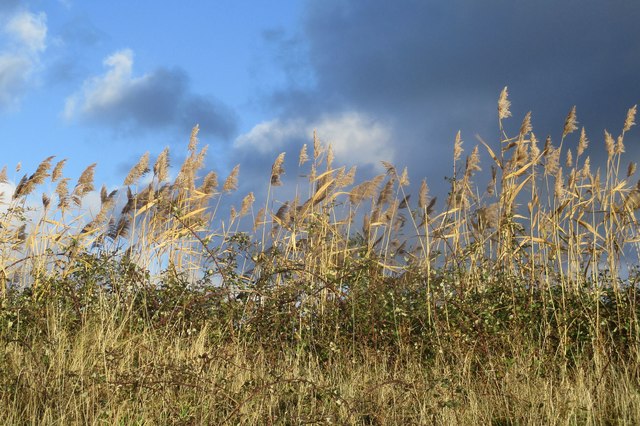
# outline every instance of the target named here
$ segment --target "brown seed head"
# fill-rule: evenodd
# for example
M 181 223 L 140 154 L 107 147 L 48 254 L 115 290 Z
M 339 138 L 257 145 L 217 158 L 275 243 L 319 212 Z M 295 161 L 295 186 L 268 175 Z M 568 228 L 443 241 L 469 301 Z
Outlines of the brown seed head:
M 634 162 L 630 162 L 628 166 L 627 173 L 627 177 L 630 177 L 635 173 L 636 169 L 636 163 Z
M 64 166 L 66 163 L 67 159 L 64 159 L 58 162 L 57 162 L 51 174 L 51 182 L 55 182 L 62 177 L 62 173 Z
M 520 138 L 522 138 L 528 133 L 532 131 L 531 118 L 531 111 L 529 111 L 525 116 L 521 125 L 520 130 Z
M 576 106 L 573 106 L 568 115 L 565 121 L 562 138 L 563 136 L 563 138 L 577 129 L 577 127 Z
M 69 206 L 69 202 L 68 197 L 69 196 L 68 185 L 69 178 L 63 178 L 59 180 L 59 181 L 56 187 L 55 192 L 58 197 L 58 208 L 63 210 Z
M 231 192 L 237 189 L 238 181 L 238 175 L 239 173 L 240 165 L 236 165 L 232 170 L 231 172 L 225 181 L 223 185 L 223 191 L 226 192 Z
M 124 181 L 125 186 L 131 185 L 138 181 L 139 178 L 149 171 L 148 165 L 149 163 L 149 152 L 145 152 L 136 165 L 132 167 Z
M 169 160 L 169 149 L 167 146 L 159 155 L 154 165 L 153 170 L 155 177 L 157 177 L 158 182 L 165 182 L 168 176 Z
M 255 201 L 255 197 L 253 192 L 251 192 L 242 200 L 241 210 L 239 214 L 241 217 L 247 214 L 253 205 Z
M 75 188 L 74 189 L 73 194 L 79 197 L 83 196 L 94 189 L 94 185 L 93 184 L 95 168 L 98 163 L 93 163 L 84 170 L 79 178 Z
M 476 171 L 481 171 L 480 165 L 479 150 L 478 146 L 476 145 L 473 150 L 471 154 L 467 159 L 466 166 L 465 175 L 469 177 Z
M 272 166 L 271 176 L 270 180 L 272 186 L 278 186 L 282 185 L 280 177 L 284 172 L 283 164 L 286 152 L 282 152 L 276 159 Z
M 418 203 L 420 208 L 424 210 L 426 208 L 427 204 L 429 189 L 425 178 L 424 180 L 423 178 L 419 192 L 419 201 Z
M 199 191 L 205 194 L 210 197 L 210 196 L 214 195 L 215 191 L 218 186 L 218 181 L 217 174 L 213 171 L 211 171 L 204 177 L 202 185 L 199 189 Z

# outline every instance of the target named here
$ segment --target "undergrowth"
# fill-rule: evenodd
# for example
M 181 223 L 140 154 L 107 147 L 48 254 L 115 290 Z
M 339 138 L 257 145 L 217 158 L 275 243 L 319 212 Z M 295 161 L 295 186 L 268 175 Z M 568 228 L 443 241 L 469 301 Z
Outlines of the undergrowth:
M 0 213 L 0 419 L 3 424 L 499 424 L 640 424 L 639 284 L 637 211 L 640 206 L 640 183 L 634 183 L 636 163 L 623 164 L 625 137 L 635 123 L 636 107 L 630 109 L 618 137 L 604 131 L 605 163 L 592 165 L 584 128 L 574 139 L 577 123 L 575 107 L 568 115 L 558 144 L 537 142 L 528 113 L 513 137 L 506 127 L 510 104 L 505 87 L 498 100 L 499 147 L 481 141 L 464 160 L 460 133 L 455 137 L 449 195 L 443 202 L 431 197 L 425 179 L 410 199 L 409 173 L 385 162 L 385 173 L 355 185 L 356 169 L 334 166 L 332 149 L 314 135 L 312 153 L 304 145 L 298 159 L 307 181 L 297 183 L 293 200 L 278 201 L 285 154 L 277 156 L 265 188 L 264 206 L 257 207 L 252 192 L 222 220 L 223 199 L 237 188 L 239 167 L 235 167 L 219 189 L 215 172 L 201 174 L 207 148 L 198 149 L 197 126 L 192 133 L 185 163 L 172 170 L 166 149 L 151 167 L 146 153 L 117 190 L 94 191 L 93 165 L 86 169 L 71 192 L 62 173 L 65 162 L 46 158 L 34 172 L 15 183 L 8 181 L 6 167 L 0 175 L 4 191 Z M 481 148 L 489 160 L 488 184 L 479 185 Z M 36 200 L 36 189 L 47 185 L 56 189 Z

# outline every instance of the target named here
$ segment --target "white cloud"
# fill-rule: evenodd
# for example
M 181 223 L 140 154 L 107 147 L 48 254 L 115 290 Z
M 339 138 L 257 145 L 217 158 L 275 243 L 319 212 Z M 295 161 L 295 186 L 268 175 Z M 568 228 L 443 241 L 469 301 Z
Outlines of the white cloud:
M 105 108 L 108 108 L 121 101 L 130 89 L 143 81 L 144 77 L 136 79 L 132 79 L 133 53 L 129 48 L 116 52 L 104 60 L 103 64 L 109 68 L 108 72 L 102 76 L 95 77 L 85 81 L 82 91 L 67 98 L 64 113 L 65 118 L 71 119 L 77 115 L 91 115 Z
M 46 48 L 47 27 L 46 22 L 46 15 L 42 13 L 36 14 L 24 11 L 12 15 L 4 24 L 2 31 L 4 35 L 3 39 L 7 41 L 5 49 L 0 52 L 0 110 L 14 107 L 32 82 L 33 74 L 39 64 L 40 56 Z
M 20 47 L 26 49 L 31 52 L 41 52 L 45 50 L 46 46 L 47 27 L 46 22 L 46 15 L 43 13 L 36 14 L 28 12 L 19 12 L 10 19 L 5 28 L 5 32 L 12 36 L 20 45 Z
M 380 160 L 393 162 L 395 151 L 392 145 L 392 132 L 389 127 L 361 113 L 353 111 L 337 115 L 325 116 L 315 121 L 295 120 L 282 120 L 278 119 L 258 124 L 248 132 L 238 137 L 234 144 L 234 148 L 241 150 L 254 150 L 260 154 L 273 154 L 278 152 L 294 143 L 298 145 L 302 141 L 308 141 L 314 130 L 323 143 L 332 145 L 336 159 L 341 162 L 348 164 L 371 165 L 381 169 Z
M 134 55 L 131 49 L 123 49 L 107 57 L 103 62 L 106 69 L 106 73 L 86 79 L 81 89 L 67 98 L 62 116 L 69 120 L 76 119 L 113 128 L 129 130 L 158 129 L 170 126 L 178 127 L 182 131 L 191 129 L 198 122 L 203 132 L 227 138 L 235 129 L 235 118 L 229 108 L 214 99 L 195 94 L 189 91 L 187 74 L 180 69 L 159 68 L 136 78 L 133 73 Z

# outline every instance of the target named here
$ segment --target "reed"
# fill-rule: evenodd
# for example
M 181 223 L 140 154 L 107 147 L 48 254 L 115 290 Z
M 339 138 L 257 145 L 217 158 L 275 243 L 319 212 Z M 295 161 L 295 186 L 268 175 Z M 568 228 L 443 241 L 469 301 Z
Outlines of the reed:
M 223 214 L 238 187 L 240 167 L 234 167 L 219 189 L 217 172 L 204 170 L 207 147 L 199 148 L 197 125 L 191 133 L 184 163 L 173 168 L 167 148 L 153 162 L 147 152 L 132 169 L 119 189 L 94 189 L 95 163 L 86 168 L 71 191 L 62 160 L 47 159 L 13 186 L 4 167 L 0 177 L 4 193 L 0 199 L 0 421 L 4 424 L 114 423 L 119 424 L 332 423 L 343 424 L 640 424 L 639 244 L 637 214 L 640 204 L 640 181 L 635 181 L 636 163 L 623 161 L 626 140 L 635 124 L 636 106 L 629 109 L 618 137 L 604 130 L 601 147 L 579 127 L 576 107 L 569 110 L 557 144 L 549 137 L 541 148 L 528 112 L 511 136 L 511 103 L 506 87 L 498 99 L 498 141 L 467 147 L 459 131 L 454 138 L 449 192 L 444 203 L 431 196 L 426 178 L 413 188 L 408 171 L 384 161 L 384 173 L 356 183 L 356 167 L 335 166 L 332 148 L 313 135 L 313 154 L 303 146 L 298 159 L 299 173 L 285 174 L 285 152 L 276 157 L 263 192 L 249 192 Z M 280 200 L 283 193 L 296 193 L 294 199 Z M 604 156 L 593 156 L 592 149 L 602 149 Z

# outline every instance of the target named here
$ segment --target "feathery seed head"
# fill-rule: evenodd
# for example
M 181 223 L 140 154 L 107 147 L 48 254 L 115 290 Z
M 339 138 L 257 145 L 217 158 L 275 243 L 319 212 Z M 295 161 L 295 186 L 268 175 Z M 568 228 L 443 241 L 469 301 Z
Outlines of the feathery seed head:
M 196 124 L 192 129 L 188 146 L 188 151 L 192 153 L 194 153 L 196 149 L 198 141 L 197 137 L 199 132 L 199 124 Z
M 149 161 L 149 152 L 145 152 L 136 165 L 132 167 L 124 181 L 125 186 L 131 185 L 138 181 L 139 178 L 149 171 L 148 167 Z
M 283 164 L 286 152 L 282 152 L 276 159 L 272 166 L 271 176 L 270 180 L 272 186 L 278 186 L 282 185 L 280 177 L 284 172 Z
M 532 160 L 537 162 L 540 155 L 540 150 L 538 146 L 538 141 L 534 133 L 532 132 L 531 131 L 530 140 L 530 156 Z
M 508 99 L 508 88 L 505 86 L 501 92 L 498 102 L 498 115 L 500 120 L 510 117 L 511 115 L 510 109 L 511 103 Z
M 405 166 L 401 175 L 399 179 L 399 185 L 402 186 L 408 186 L 410 183 L 408 173 L 408 168 Z
M 64 166 L 66 163 L 67 159 L 64 159 L 58 162 L 57 162 L 51 174 L 51 182 L 55 182 L 62 177 L 62 173 Z
M 253 205 L 255 201 L 255 197 L 253 192 L 250 192 L 243 200 L 241 205 L 241 209 L 239 215 L 241 217 L 246 215 L 249 211 Z
M 418 203 L 420 208 L 424 210 L 426 208 L 427 204 L 429 190 L 425 177 L 422 181 L 421 186 L 419 192 L 419 199 Z
M 386 183 L 383 188 L 380 192 L 377 200 L 376 205 L 381 206 L 389 202 L 391 199 L 392 192 L 394 183 L 395 183 L 395 178 L 391 177 Z
M 384 173 L 373 178 L 372 180 L 366 181 L 354 187 L 350 192 L 349 197 L 351 204 L 355 205 L 360 203 L 364 199 L 373 197 L 379 185 L 386 175 Z
M 568 149 L 567 152 L 566 156 L 566 160 L 565 164 L 567 168 L 571 168 L 573 164 L 573 158 L 572 153 L 570 149 Z
M 309 160 L 309 158 L 307 152 L 307 144 L 304 144 L 300 152 L 299 159 L 299 166 L 301 166 Z
M 552 142 L 551 137 L 552 136 L 548 135 L 545 141 L 545 144 L 543 150 L 543 154 L 545 157 L 551 153 L 549 152 L 552 148 Z
M 458 131 L 455 138 L 454 145 L 454 162 L 458 161 L 463 151 L 462 145 L 463 141 L 461 139 L 461 133 L 462 132 Z
M 326 162 L 326 169 L 330 171 L 335 157 L 333 148 L 331 144 L 329 144 L 328 147 Z
M 385 169 L 387 174 L 397 175 L 396 170 L 396 169 L 394 165 L 388 161 L 382 160 L 381 163 Z
M 546 158 L 545 165 L 545 175 L 555 175 L 558 170 L 560 162 L 560 154 L 561 152 L 559 148 L 556 148 L 551 145 L 549 145 Z
M 521 125 L 520 130 L 520 138 L 522 138 L 528 133 L 532 131 L 531 118 L 531 111 L 529 111 L 525 116 Z
M 581 156 L 587 148 L 589 143 L 588 139 L 586 135 L 585 129 L 586 128 L 582 127 L 580 136 L 578 144 L 577 153 L 578 156 Z
M 559 167 L 557 172 L 555 180 L 555 186 L 554 191 L 555 197 L 559 200 L 563 199 L 562 198 L 564 187 L 563 171 L 561 167 Z
M 56 187 L 55 192 L 58 197 L 58 208 L 63 210 L 69 206 L 69 202 L 68 197 L 69 196 L 68 185 L 69 178 L 63 178 L 59 180 L 59 181 Z
M 100 195 L 101 200 L 101 204 L 103 204 L 107 201 L 108 197 L 108 194 L 106 186 L 103 184 L 101 188 Z
M 98 163 L 93 163 L 84 170 L 79 178 L 73 193 L 79 197 L 83 196 L 94 189 L 94 185 L 93 184 L 95 168 Z
M 636 169 L 636 163 L 634 162 L 630 162 L 627 169 L 627 177 L 630 177 L 635 173 Z
M 573 106 L 568 115 L 565 121 L 562 138 L 563 136 L 563 138 L 577 129 L 577 127 L 576 106 Z
M 317 131 L 315 129 L 313 133 L 314 154 L 314 160 L 317 160 L 323 152 L 323 148 L 321 143 L 317 135 Z
M 213 195 L 218 186 L 218 181 L 217 174 L 213 171 L 211 171 L 204 177 L 202 185 L 199 189 L 199 191 L 205 194 L 209 197 Z
M 616 154 L 621 154 L 625 152 L 625 148 L 623 139 L 624 139 L 622 135 L 619 135 L 617 139 L 616 148 Z
M 635 122 L 635 118 L 637 109 L 637 105 L 634 105 L 633 107 L 629 109 L 625 120 L 623 128 L 623 132 L 625 132 L 629 131 L 632 126 L 636 124 Z
M 615 153 L 615 142 L 613 138 L 610 133 L 606 130 L 604 131 L 605 141 L 605 145 L 608 156 L 610 159 Z
M 226 192 L 231 192 L 237 189 L 238 181 L 238 175 L 239 173 L 240 165 L 236 165 L 232 170 L 231 172 L 225 181 L 223 185 L 223 191 Z
M 582 178 L 585 179 L 589 177 L 590 177 L 591 173 L 590 168 L 590 158 L 591 157 L 587 156 L 584 161 L 584 163 L 582 169 Z
M 158 182 L 164 182 L 168 178 L 169 158 L 169 149 L 167 146 L 159 155 L 154 165 L 153 171 L 156 178 L 157 176 Z
M 253 227 L 253 231 L 255 232 L 263 222 L 262 222 L 264 218 L 265 213 L 265 209 L 266 208 L 262 207 L 255 216 Z
M 356 170 L 356 166 L 352 166 L 348 172 L 347 173 L 343 175 L 341 174 L 336 181 L 336 186 L 340 188 L 344 188 L 345 187 L 353 184 L 355 178 Z
M 476 144 L 470 156 L 468 158 L 467 156 L 465 175 L 469 177 L 476 171 L 481 171 L 480 164 L 479 152 L 479 148 Z

